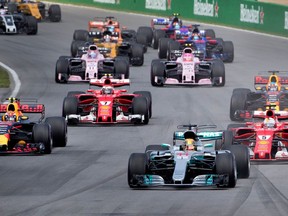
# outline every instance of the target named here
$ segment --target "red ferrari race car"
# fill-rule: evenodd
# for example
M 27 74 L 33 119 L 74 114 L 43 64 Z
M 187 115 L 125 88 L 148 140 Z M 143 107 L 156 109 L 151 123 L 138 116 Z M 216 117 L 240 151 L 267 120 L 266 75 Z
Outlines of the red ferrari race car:
M 88 123 L 92 124 L 115 123 L 124 123 L 147 124 L 152 115 L 152 99 L 150 91 L 137 91 L 132 94 L 126 93 L 127 89 L 115 89 L 115 87 L 119 87 L 127 85 L 130 85 L 129 79 L 113 79 L 106 77 L 108 78 L 96 79 L 90 81 L 90 86 L 102 87 L 96 90 L 91 88 L 86 91 L 88 92 L 69 92 L 63 102 L 63 115 L 67 120 L 69 124 Z
M 271 109 L 266 111 L 253 111 L 251 112 L 247 111 L 244 113 L 238 113 L 244 117 L 249 118 L 249 117 L 253 118 L 254 122 L 247 122 L 244 124 L 232 124 L 228 125 L 227 130 L 223 133 L 225 134 L 224 139 L 231 140 L 224 143 L 240 144 L 249 146 L 250 152 L 250 156 L 251 160 L 260 161 L 279 161 L 288 160 L 288 154 L 287 150 L 288 146 L 288 122 L 282 121 L 283 120 L 288 119 L 288 111 L 275 111 Z M 261 121 L 257 121 L 258 118 Z
M 4 104 L 0 104 L 0 113 L 5 113 L 1 116 L 0 127 L 0 155 L 5 154 L 50 154 L 52 151 L 52 147 L 65 147 L 67 142 L 67 124 L 64 117 L 48 117 L 43 121 L 44 118 L 45 108 L 43 104 L 27 103 L 29 104 L 20 104 L 20 99 L 16 98 L 8 98 L 8 103 Z M 28 116 L 24 115 L 26 113 L 40 113 L 42 117 L 37 121 L 33 122 L 29 120 Z

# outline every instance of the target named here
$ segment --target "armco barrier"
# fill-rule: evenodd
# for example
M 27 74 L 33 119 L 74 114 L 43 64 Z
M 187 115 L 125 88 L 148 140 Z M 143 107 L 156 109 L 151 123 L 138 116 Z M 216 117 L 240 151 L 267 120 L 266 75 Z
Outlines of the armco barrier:
M 176 0 L 54 0 L 54 2 L 74 4 L 78 4 L 97 7 L 108 9 L 126 11 L 138 12 L 146 14 L 151 14 L 161 16 L 169 16 L 174 12 L 180 13 L 182 18 L 200 22 L 204 22 L 229 26 L 283 36 L 288 37 L 288 6 L 279 5 L 268 3 L 259 2 L 255 0 Z

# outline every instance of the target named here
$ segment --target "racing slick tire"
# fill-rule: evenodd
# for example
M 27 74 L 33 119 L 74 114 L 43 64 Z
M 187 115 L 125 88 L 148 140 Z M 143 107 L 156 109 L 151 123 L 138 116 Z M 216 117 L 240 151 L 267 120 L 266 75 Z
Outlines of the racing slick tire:
M 70 47 L 71 56 L 73 57 L 77 57 L 79 47 L 85 46 L 86 42 L 84 41 L 77 40 L 73 40 Z
M 67 115 L 74 114 L 78 114 L 78 99 L 76 97 L 70 96 L 72 97 L 65 97 L 63 101 L 62 115 L 65 119 Z M 77 125 L 78 121 L 79 120 L 73 119 L 68 119 L 67 123 L 69 124 L 67 125 Z
M 164 79 L 165 70 L 165 66 L 161 61 L 160 59 L 154 59 L 156 60 L 152 60 L 151 65 L 151 71 L 150 78 L 152 87 L 153 86 L 163 86 L 163 81 L 159 82 L 156 82 L 155 79 L 156 77 L 160 77 L 157 79 L 161 78 L 159 79 Z
M 216 155 L 216 159 L 215 163 L 216 167 L 216 174 L 228 174 L 229 178 L 228 188 L 233 188 L 236 186 L 237 178 L 237 171 L 235 157 L 232 153 L 222 153 Z
M 73 40 L 84 41 L 86 42 L 89 38 L 89 34 L 87 30 L 75 30 L 73 36 Z
M 61 117 L 48 117 L 45 119 L 45 123 L 49 124 L 51 127 L 52 137 L 53 143 L 53 147 L 65 147 L 67 143 L 67 124 L 65 118 Z
M 32 133 L 33 141 L 36 143 L 43 143 L 44 147 L 45 147 L 44 152 L 44 154 L 50 154 L 52 151 L 52 143 L 51 128 L 49 124 L 45 123 L 39 123 L 41 124 L 36 124 L 33 126 Z
M 173 39 L 167 38 L 160 38 L 159 41 L 158 51 L 158 55 L 159 59 L 165 59 L 167 58 L 168 42 Z
M 137 114 L 144 115 L 144 119 L 143 124 L 148 124 L 149 122 L 149 112 L 148 101 L 146 97 L 145 96 L 142 96 L 138 97 L 134 97 L 132 101 L 132 114 Z M 136 123 L 138 123 L 137 121 Z
M 129 62 L 122 58 L 116 58 L 114 64 L 114 70 L 116 78 L 121 79 L 122 77 L 123 74 L 125 79 L 129 79 L 130 71 Z
M 63 58 L 59 58 L 56 63 L 55 72 L 55 82 L 58 83 L 66 83 L 68 82 L 69 70 L 69 61 L 68 63 L 67 59 Z M 59 77 L 60 75 L 61 73 L 61 77 Z
M 171 61 L 175 61 L 178 59 L 172 59 L 171 56 L 171 51 L 178 50 L 180 50 L 180 43 L 178 41 L 170 40 L 169 42 L 168 40 L 168 45 L 167 56 L 167 60 L 169 61 L 173 60 Z
M 230 148 L 231 145 L 233 145 L 234 136 L 233 131 L 229 130 L 225 130 L 227 131 L 223 131 L 223 136 L 222 134 L 223 142 L 221 150 L 222 149 L 226 149 Z
M 166 36 L 166 32 L 160 29 L 156 29 L 153 34 L 152 45 L 153 49 L 158 49 L 159 45 L 159 39 L 161 38 L 165 38 Z
M 235 115 L 235 112 L 238 110 L 245 110 L 246 106 L 247 94 L 251 92 L 250 89 L 240 88 L 238 89 L 234 89 L 231 97 L 230 104 L 230 119 L 233 121 L 243 121 L 244 119 L 237 118 Z
M 216 35 L 214 30 L 212 29 L 205 29 L 205 33 L 207 38 L 215 39 Z
M 147 98 L 149 110 L 149 118 L 153 117 L 152 116 L 152 95 L 150 91 L 136 91 L 132 93 L 134 94 L 138 94 L 143 96 Z
M 233 62 L 234 58 L 234 46 L 232 41 L 224 41 L 223 46 L 224 62 L 231 63 Z
M 136 59 L 138 59 L 134 61 L 133 59 L 132 64 L 134 66 L 142 66 L 144 62 L 144 53 L 143 48 L 142 46 L 138 44 L 134 44 L 132 47 L 132 58 Z
M 146 40 L 146 44 L 142 44 L 145 45 L 150 46 L 152 44 L 153 36 L 153 31 L 151 27 L 143 26 L 139 26 L 141 27 L 138 27 L 137 33 L 138 35 L 142 35 L 146 38 L 145 42 Z M 136 42 L 140 43 L 139 41 Z
M 249 178 L 250 174 L 250 156 L 248 147 L 244 145 L 240 144 L 235 144 L 237 145 L 232 145 L 226 150 L 230 150 L 230 152 L 234 154 L 236 163 L 237 171 L 237 177 L 240 178 Z
M 219 59 L 215 59 L 213 60 L 212 69 L 212 74 L 211 74 L 213 82 L 213 86 L 221 87 L 225 85 L 225 67 L 223 61 Z
M 145 175 L 146 173 L 147 165 L 147 161 L 146 154 L 144 153 L 132 153 L 129 158 L 128 165 L 128 169 L 127 176 L 128 184 L 130 188 L 135 188 L 140 187 L 137 183 L 133 177 L 135 175 Z
M 33 16 L 25 16 L 26 22 L 26 34 L 29 35 L 36 35 L 38 31 L 38 24 L 37 19 Z
M 51 22 L 60 22 L 61 20 L 61 10 L 60 5 L 54 4 L 50 5 L 50 6 L 48 10 L 48 17 Z
M 140 34 L 137 34 L 136 37 L 136 42 L 137 44 L 141 44 L 142 45 L 143 53 L 146 53 L 147 51 L 147 39 L 144 35 Z

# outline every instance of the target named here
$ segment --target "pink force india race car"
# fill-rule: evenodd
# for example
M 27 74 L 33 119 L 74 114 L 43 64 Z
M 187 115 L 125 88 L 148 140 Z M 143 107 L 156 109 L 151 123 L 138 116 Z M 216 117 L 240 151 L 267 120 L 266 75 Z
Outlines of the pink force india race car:
M 129 79 L 119 79 L 103 78 L 101 79 L 90 80 L 90 87 L 94 86 L 101 87 L 101 89 L 88 89 L 87 92 L 69 92 L 63 102 L 63 117 L 65 117 L 70 125 L 75 125 L 79 123 L 102 124 L 122 123 L 143 124 L 147 124 L 152 115 L 152 99 L 150 91 L 137 91 L 133 93 L 127 93 L 127 89 L 115 89 L 115 87 L 130 85 Z
M 151 86 L 176 85 L 192 85 L 197 86 L 201 85 L 220 86 L 225 86 L 225 67 L 223 62 L 219 59 L 215 59 L 211 61 L 201 61 L 196 57 L 195 57 L 191 48 L 185 48 L 182 53 L 181 57 L 178 57 L 176 61 L 168 61 L 157 59 L 153 60 L 151 64 Z
M 106 58 L 101 54 L 96 45 L 90 45 L 88 48 L 87 53 L 85 53 L 80 57 L 60 56 L 56 63 L 55 74 L 55 83 L 66 83 L 72 81 L 80 82 L 85 81 L 83 82 L 88 82 L 92 79 L 99 79 L 107 74 L 111 77 L 119 79 L 124 77 L 125 79 L 129 79 L 129 63 L 126 59 L 122 58 Z

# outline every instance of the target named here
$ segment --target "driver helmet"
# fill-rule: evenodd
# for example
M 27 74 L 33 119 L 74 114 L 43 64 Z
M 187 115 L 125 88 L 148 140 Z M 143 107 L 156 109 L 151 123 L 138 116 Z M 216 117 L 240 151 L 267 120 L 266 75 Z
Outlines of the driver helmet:
M 13 111 L 8 111 L 8 113 L 7 111 L 3 117 L 3 121 L 9 121 L 16 122 L 17 120 L 17 116 L 15 112 Z
M 106 28 L 108 32 L 109 30 L 111 33 L 114 32 L 115 28 L 112 24 L 111 26 L 107 26 Z
M 183 61 L 192 62 L 194 58 L 194 55 L 191 53 L 184 53 L 182 57 L 183 59 Z
M 190 138 L 186 138 L 184 142 L 185 148 L 185 150 L 190 151 L 196 151 L 197 149 L 196 143 L 194 139 Z
M 268 91 L 277 91 L 278 90 L 278 86 L 277 86 L 276 82 L 271 82 L 268 86 Z
M 192 34 L 193 40 L 200 40 L 200 38 L 198 34 Z
M 112 37 L 108 34 L 107 33 L 104 37 L 105 42 L 110 42 L 111 38 Z
M 275 118 L 268 117 L 270 118 L 266 118 L 264 121 L 264 126 L 268 128 L 274 128 L 276 123 L 277 122 L 273 119 Z
M 173 26 L 175 30 L 179 30 L 180 28 L 180 24 L 177 22 L 175 22 L 174 21 Z
M 88 57 L 92 58 L 96 58 L 97 57 L 97 53 L 98 49 L 97 46 L 93 45 L 91 45 L 90 47 L 89 45 L 88 53 Z
M 109 86 L 103 86 L 102 91 L 101 89 L 103 95 L 104 94 L 113 94 L 114 90 L 113 91 L 113 87 Z

